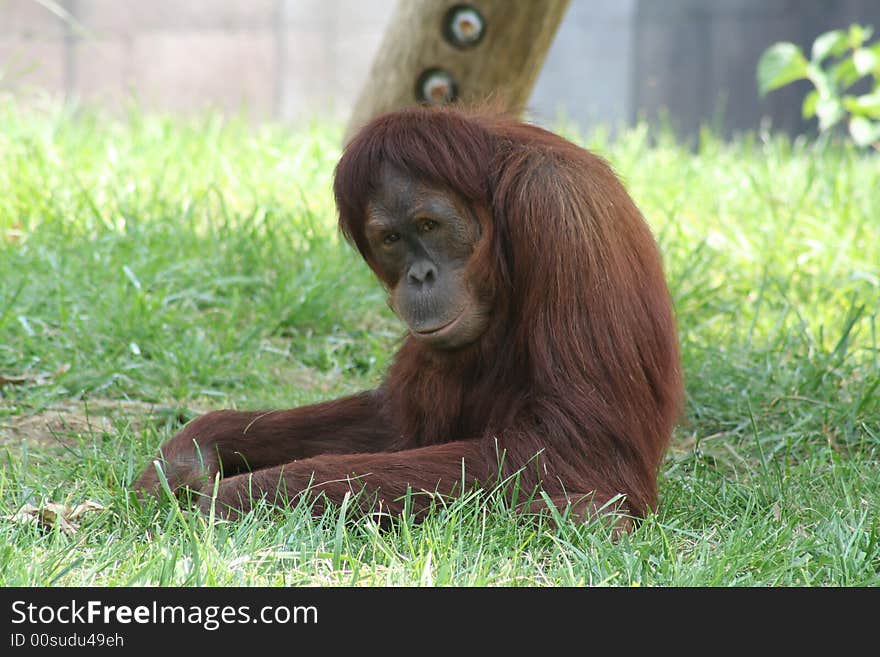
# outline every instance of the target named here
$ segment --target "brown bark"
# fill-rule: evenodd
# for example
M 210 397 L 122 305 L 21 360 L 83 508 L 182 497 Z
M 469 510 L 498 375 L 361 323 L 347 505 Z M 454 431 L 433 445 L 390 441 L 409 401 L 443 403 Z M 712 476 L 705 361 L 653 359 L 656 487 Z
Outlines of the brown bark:
M 354 108 L 347 130 L 346 139 L 369 120 L 377 115 L 421 102 L 419 80 L 429 71 L 439 69 L 450 74 L 455 86 L 457 100 L 467 104 L 491 99 L 494 104 L 518 114 L 525 106 L 557 29 L 570 0 L 473 0 L 467 3 L 456 0 L 399 0 L 369 74 Z M 476 43 L 460 47 L 444 34 L 452 7 L 465 6 L 475 9 L 483 19 L 482 35 Z M 462 25 L 465 35 L 473 36 L 479 28 L 472 19 L 473 14 L 465 14 Z M 444 90 L 442 82 L 432 90 L 440 97 Z

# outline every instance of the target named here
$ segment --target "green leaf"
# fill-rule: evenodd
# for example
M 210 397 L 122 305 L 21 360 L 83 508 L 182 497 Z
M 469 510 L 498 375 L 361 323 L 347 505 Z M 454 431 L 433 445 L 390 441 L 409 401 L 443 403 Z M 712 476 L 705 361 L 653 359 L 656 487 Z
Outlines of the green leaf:
M 880 61 L 880 56 L 872 50 L 864 48 L 859 48 L 853 52 L 853 62 L 856 70 L 860 76 L 867 75 L 873 71 Z
M 835 97 L 819 98 L 816 104 L 816 114 L 819 120 L 819 128 L 821 132 L 827 131 L 839 122 L 845 115 L 845 111 L 842 104 L 838 98 Z
M 770 91 L 777 89 L 793 81 L 807 77 L 807 61 L 799 48 L 794 43 L 782 42 L 773 45 L 764 52 L 759 61 L 757 69 L 757 77 L 760 94 L 763 96 Z
M 850 26 L 848 33 L 849 46 L 853 49 L 861 47 L 863 43 L 869 39 L 873 33 L 873 29 L 869 26 L 864 26 L 856 24 Z
M 851 113 L 857 116 L 867 117 L 873 119 L 880 119 L 880 89 L 871 93 L 858 96 L 844 96 L 843 101 L 844 107 Z
M 848 58 L 835 65 L 831 70 L 831 75 L 837 82 L 839 87 L 844 89 L 852 85 L 861 77 L 857 70 L 852 58 Z
M 806 75 L 811 80 L 822 98 L 829 98 L 838 96 L 837 86 L 833 74 L 825 71 L 815 64 L 810 63 L 806 67 Z
M 802 107 L 802 115 L 804 119 L 812 118 L 816 113 L 816 106 L 819 99 L 819 93 L 814 89 L 809 92 L 804 99 Z
M 834 30 L 822 34 L 816 38 L 813 44 L 811 54 L 811 60 L 817 64 L 830 54 L 837 56 L 841 55 L 846 49 L 848 44 L 847 34 L 842 30 Z
M 876 143 L 880 143 L 880 121 L 872 121 L 863 117 L 853 117 L 849 123 L 849 132 L 855 143 L 860 146 L 867 146 Z

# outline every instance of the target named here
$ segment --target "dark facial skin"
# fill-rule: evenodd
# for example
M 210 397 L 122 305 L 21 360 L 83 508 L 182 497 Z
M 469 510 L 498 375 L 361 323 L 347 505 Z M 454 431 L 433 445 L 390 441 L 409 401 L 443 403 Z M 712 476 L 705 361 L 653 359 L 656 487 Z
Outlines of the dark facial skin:
M 480 237 L 480 226 L 474 213 L 452 193 L 425 184 L 386 165 L 381 172 L 379 187 L 368 205 L 365 231 L 372 257 L 382 278 L 389 286 L 391 307 L 406 324 L 415 338 L 439 349 L 455 349 L 468 345 L 480 337 L 488 325 L 490 307 L 482 301 L 465 276 L 466 265 Z

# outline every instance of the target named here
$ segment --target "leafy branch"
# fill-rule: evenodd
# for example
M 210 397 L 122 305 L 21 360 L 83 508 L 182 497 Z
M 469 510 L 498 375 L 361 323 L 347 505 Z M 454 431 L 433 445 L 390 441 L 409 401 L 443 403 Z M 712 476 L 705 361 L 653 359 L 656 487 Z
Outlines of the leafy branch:
M 873 32 L 872 28 L 855 24 L 847 30 L 828 31 L 814 40 L 809 61 L 797 45 L 789 42 L 776 43 L 763 53 L 757 67 L 758 86 L 762 97 L 771 91 L 801 79 L 808 79 L 816 87 L 805 96 L 802 106 L 803 118 L 817 117 L 820 131 L 824 133 L 845 120 L 851 137 L 857 145 L 880 147 L 880 40 L 868 45 Z M 859 81 L 866 78 L 872 79 L 871 91 L 857 96 L 846 92 Z

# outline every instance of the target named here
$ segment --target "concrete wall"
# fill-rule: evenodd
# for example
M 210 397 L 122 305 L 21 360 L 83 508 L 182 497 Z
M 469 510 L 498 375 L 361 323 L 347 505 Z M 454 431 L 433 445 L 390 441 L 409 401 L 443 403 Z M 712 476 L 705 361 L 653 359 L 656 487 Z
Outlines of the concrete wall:
M 133 96 L 149 107 L 186 112 L 212 107 L 247 112 L 257 118 L 304 119 L 329 113 L 345 116 L 359 89 L 393 6 L 392 0 L 62 0 L 58 2 L 68 16 L 57 16 L 34 0 L 0 0 L 0 70 L 6 70 L 0 88 L 20 90 L 35 86 L 75 96 L 91 103 L 118 104 Z
M 66 15 L 59 17 L 35 0 L 0 0 L 0 89 L 19 91 L 34 87 L 78 97 L 85 101 L 118 106 L 132 96 L 149 108 L 187 112 L 215 106 L 228 111 L 245 111 L 257 119 L 276 118 L 297 122 L 313 117 L 345 117 L 359 90 L 386 25 L 394 0 L 57 0 Z M 758 127 L 761 115 L 771 115 L 776 125 L 794 131 L 803 129 L 798 106 L 806 86 L 781 90 L 760 101 L 756 93 L 755 66 L 762 50 L 777 40 L 791 40 L 808 46 L 820 32 L 857 21 L 880 26 L 880 0 L 573 0 L 531 98 L 530 109 L 539 120 L 553 121 L 561 113 L 587 128 L 594 123 L 628 123 L 640 116 L 654 118 L 666 111 L 683 134 L 693 133 L 700 124 L 713 121 L 727 132 Z
M 633 117 L 632 82 L 635 46 L 633 25 L 639 2 L 635 0 L 571 0 L 571 4 L 549 52 L 541 75 L 536 85 L 529 108 L 542 119 L 551 120 L 563 115 L 586 127 L 596 122 L 614 124 L 630 122 Z

